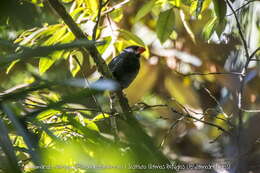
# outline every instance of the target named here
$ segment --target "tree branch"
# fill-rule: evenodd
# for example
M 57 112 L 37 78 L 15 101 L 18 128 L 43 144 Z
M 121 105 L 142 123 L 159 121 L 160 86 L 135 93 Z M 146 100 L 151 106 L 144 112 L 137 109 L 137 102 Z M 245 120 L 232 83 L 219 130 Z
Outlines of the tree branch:
M 97 18 L 96 23 L 93 30 L 92 35 L 92 40 L 96 40 L 96 37 L 97 31 L 101 17 L 101 13 L 104 6 L 105 7 L 109 2 L 109 0 L 107 0 L 103 5 L 102 0 L 99 0 L 99 6 Z
M 179 75 L 186 77 L 187 76 L 197 76 L 202 75 L 200 76 L 207 75 L 236 75 L 234 76 L 239 75 L 243 75 L 242 73 L 238 72 L 211 72 L 205 73 L 197 72 L 184 74 L 175 70 L 174 72 L 178 74 Z

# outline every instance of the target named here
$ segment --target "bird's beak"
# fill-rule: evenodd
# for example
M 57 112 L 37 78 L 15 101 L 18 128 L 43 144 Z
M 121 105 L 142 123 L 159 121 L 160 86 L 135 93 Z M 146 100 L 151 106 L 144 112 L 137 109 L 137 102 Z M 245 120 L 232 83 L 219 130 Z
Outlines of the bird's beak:
M 137 53 L 140 54 L 144 52 L 145 50 L 145 48 L 141 47 L 140 46 L 137 50 Z

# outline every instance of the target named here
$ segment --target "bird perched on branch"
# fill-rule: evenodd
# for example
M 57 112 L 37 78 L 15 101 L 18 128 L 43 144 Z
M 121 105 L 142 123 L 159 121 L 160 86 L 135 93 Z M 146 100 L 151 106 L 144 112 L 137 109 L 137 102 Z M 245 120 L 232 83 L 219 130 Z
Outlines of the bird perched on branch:
M 145 48 L 138 46 L 128 46 L 130 47 L 126 47 L 118 56 L 114 57 L 108 65 L 108 66 L 112 73 L 116 81 L 117 82 L 118 82 L 120 88 L 123 89 L 127 88 L 136 77 L 139 71 L 140 67 L 140 61 L 139 61 L 141 53 L 145 52 Z M 102 76 L 97 82 L 98 84 L 101 79 L 104 79 Z
M 140 67 L 140 61 L 139 61 L 141 53 L 145 52 L 145 48 L 137 46 L 130 46 L 124 49 L 119 55 L 112 59 L 112 60 L 108 65 L 108 66 L 116 80 L 120 85 L 120 86 L 122 89 L 127 88 L 136 77 L 139 71 Z

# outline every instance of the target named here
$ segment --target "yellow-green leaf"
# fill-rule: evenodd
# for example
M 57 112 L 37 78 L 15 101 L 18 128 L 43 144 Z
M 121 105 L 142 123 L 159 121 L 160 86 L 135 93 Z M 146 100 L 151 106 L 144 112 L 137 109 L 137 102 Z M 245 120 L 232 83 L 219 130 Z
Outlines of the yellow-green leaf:
M 83 63 L 83 55 L 80 51 L 76 51 L 72 53 L 71 52 L 69 59 L 69 68 L 71 73 L 74 78 L 79 71 L 80 69 L 80 67 Z
M 215 17 L 210 20 L 209 21 L 205 26 L 202 32 L 202 35 L 205 40 L 209 40 L 214 31 L 215 27 L 218 22 L 218 21 L 217 17 Z
M 135 17 L 135 22 L 139 21 L 139 20 L 149 13 L 153 8 L 155 6 L 156 2 L 155 0 L 148 0 L 150 1 L 146 1 L 148 2 L 142 6 L 142 7 L 137 13 Z

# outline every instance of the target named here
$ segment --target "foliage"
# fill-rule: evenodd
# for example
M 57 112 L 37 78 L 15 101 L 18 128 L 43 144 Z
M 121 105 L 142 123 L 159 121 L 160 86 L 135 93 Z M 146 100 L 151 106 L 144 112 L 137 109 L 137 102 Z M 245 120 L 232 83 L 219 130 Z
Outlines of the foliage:
M 259 57 L 260 35 L 259 18 L 254 11 L 260 2 L 251 2 L 243 6 L 242 1 L 236 4 L 226 0 L 142 0 L 138 1 L 71 0 L 60 1 L 79 28 L 84 32 L 86 39 L 77 39 L 69 26 L 47 0 L 25 0 L 20 3 L 5 0 L 0 3 L 1 18 L 0 23 L 0 134 L 0 172 L 135 172 L 174 172 L 180 170 L 182 165 L 200 162 L 204 164 L 215 163 L 225 167 L 232 165 L 234 170 L 257 171 L 253 164 L 259 159 L 259 125 L 257 125 L 260 104 L 259 99 Z M 141 69 L 135 81 L 124 91 L 133 112 L 133 117 L 126 120 L 126 116 L 120 108 L 120 103 L 110 95 L 118 88 L 114 81 L 106 80 L 102 83 L 94 83 L 97 78 L 97 64 L 86 50 L 95 46 L 107 63 L 129 45 L 138 45 L 146 48 L 141 61 Z M 238 157 L 246 153 L 251 160 Z M 218 158 L 230 160 L 220 163 Z M 20 10 L 27 12 L 22 17 Z M 235 14 L 235 19 L 233 9 L 238 9 Z

